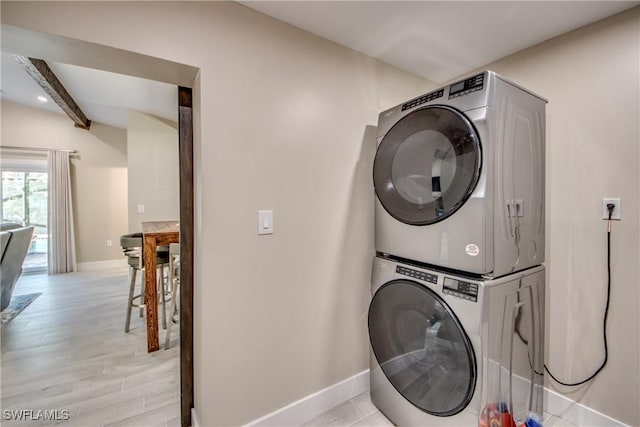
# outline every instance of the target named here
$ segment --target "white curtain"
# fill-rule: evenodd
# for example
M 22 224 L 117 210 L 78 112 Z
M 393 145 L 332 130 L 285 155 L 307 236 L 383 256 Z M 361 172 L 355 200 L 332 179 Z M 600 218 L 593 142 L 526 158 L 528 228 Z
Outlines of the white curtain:
M 71 192 L 69 153 L 60 151 L 48 151 L 48 171 L 49 189 L 48 193 L 49 217 L 49 235 L 48 268 L 49 274 L 55 274 L 71 272 L 76 270 L 75 240 Z

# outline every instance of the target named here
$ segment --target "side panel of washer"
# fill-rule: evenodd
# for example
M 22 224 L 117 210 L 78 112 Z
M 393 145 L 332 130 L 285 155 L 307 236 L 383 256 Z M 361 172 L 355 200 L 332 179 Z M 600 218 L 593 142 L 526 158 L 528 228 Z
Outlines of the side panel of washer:
M 545 274 L 544 267 L 540 266 L 494 281 L 492 286 L 485 287 L 485 294 L 482 325 L 483 367 L 485 374 L 481 391 L 481 416 L 486 416 L 485 425 L 492 425 L 489 419 L 491 408 L 506 407 L 519 425 L 525 421 L 529 413 L 536 413 L 542 420 L 543 414 L 544 351 L 544 304 Z

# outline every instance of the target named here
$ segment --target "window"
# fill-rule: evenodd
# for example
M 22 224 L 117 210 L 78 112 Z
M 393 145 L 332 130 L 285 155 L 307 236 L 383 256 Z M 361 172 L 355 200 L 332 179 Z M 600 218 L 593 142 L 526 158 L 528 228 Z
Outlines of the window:
M 2 165 L 2 204 L 1 211 L 3 224 L 8 222 L 34 226 L 34 235 L 22 268 L 25 273 L 31 272 L 46 271 L 48 254 L 48 175 L 46 171 L 46 166 L 34 165 Z

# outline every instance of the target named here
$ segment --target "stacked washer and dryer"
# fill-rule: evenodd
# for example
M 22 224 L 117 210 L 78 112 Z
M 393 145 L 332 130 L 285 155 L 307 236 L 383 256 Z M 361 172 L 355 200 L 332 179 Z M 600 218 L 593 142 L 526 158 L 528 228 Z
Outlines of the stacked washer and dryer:
M 376 257 L 372 269 L 372 296 L 368 316 L 371 351 L 371 401 L 394 423 L 401 426 L 520 426 L 529 419 L 529 425 L 542 419 L 544 302 L 544 170 L 545 100 L 489 70 L 418 97 L 379 114 L 378 145 L 374 163 Z

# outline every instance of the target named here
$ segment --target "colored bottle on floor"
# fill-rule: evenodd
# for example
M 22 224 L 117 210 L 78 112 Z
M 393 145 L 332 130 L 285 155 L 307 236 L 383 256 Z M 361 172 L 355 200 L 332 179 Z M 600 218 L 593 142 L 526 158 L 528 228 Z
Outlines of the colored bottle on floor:
M 508 410 L 506 404 L 502 403 L 496 404 L 491 403 L 487 405 L 483 410 L 480 416 L 479 427 L 518 427 L 515 422 L 511 414 Z

